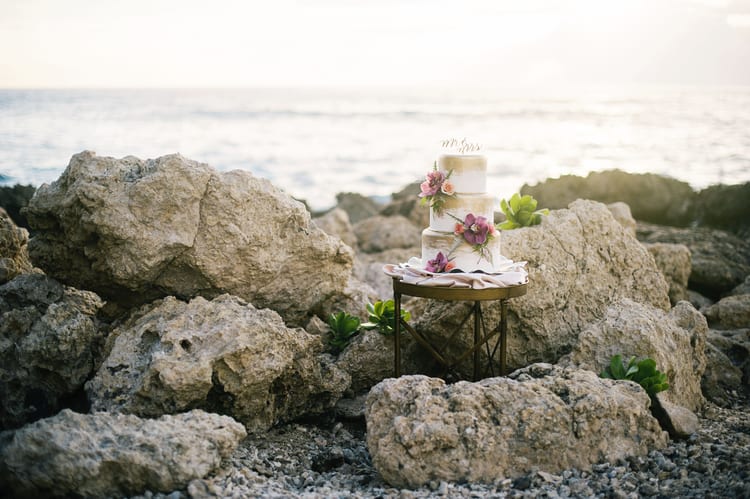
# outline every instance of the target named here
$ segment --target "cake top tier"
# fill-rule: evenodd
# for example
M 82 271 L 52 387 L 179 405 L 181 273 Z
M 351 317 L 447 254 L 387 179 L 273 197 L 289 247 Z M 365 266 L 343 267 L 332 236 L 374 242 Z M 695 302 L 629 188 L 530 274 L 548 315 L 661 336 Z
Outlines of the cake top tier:
M 486 158 L 481 155 L 441 155 L 438 159 L 438 169 L 446 174 L 450 173 L 450 180 L 454 187 L 456 193 L 462 193 L 473 194 L 486 192 L 486 175 L 487 165 Z

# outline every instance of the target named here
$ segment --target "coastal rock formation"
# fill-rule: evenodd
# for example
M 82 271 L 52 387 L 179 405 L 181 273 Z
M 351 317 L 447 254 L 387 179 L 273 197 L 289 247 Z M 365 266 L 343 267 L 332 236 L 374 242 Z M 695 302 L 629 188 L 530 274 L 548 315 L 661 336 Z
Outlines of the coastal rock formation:
M 502 232 L 502 254 L 516 261 L 528 261 L 529 282 L 527 295 L 508 301 L 508 366 L 512 369 L 538 362 L 555 362 L 574 347 L 582 330 L 604 317 L 611 304 L 627 299 L 667 311 L 670 307 L 667 284 L 649 252 L 623 227 L 616 221 L 604 205 L 593 201 L 577 200 L 567 209 L 553 211 L 542 219 L 541 225 Z M 468 309 L 464 304 L 433 301 L 415 321 L 416 327 L 431 337 L 446 340 L 451 336 Z M 485 323 L 494 326 L 500 321 L 500 303 L 490 302 L 484 306 Z M 451 357 L 471 344 L 469 333 L 462 335 L 448 353 Z M 464 372 L 469 374 L 468 363 L 464 367 Z
M 629 206 L 623 202 L 617 202 L 606 205 L 615 219 L 616 220 L 634 236 L 636 235 L 636 227 L 637 223 L 633 217 Z
M 479 482 L 490 483 L 518 476 L 533 469 L 552 474 L 571 467 L 586 468 L 597 462 L 611 462 L 631 456 L 644 455 L 667 444 L 668 438 L 650 412 L 648 395 L 635 383 L 600 379 L 595 373 L 583 370 L 565 369 L 547 364 L 535 364 L 512 374 L 510 378 L 489 378 L 476 383 L 461 382 L 447 386 L 441 379 L 419 376 L 409 376 L 386 380 L 373 387 L 367 399 L 367 443 L 375 467 L 387 482 L 396 487 L 419 487 L 432 481 Z
M 731 295 L 723 298 L 716 303 L 708 307 L 703 311 L 712 327 L 718 327 L 720 329 L 750 328 L 750 294 L 739 294 L 737 295 Z
M 361 251 L 368 253 L 375 253 L 394 248 L 410 248 L 421 245 L 421 230 L 409 220 L 402 216 L 385 217 L 378 215 L 366 219 L 355 224 L 354 229 Z
M 685 245 L 691 252 L 691 273 L 689 279 L 689 287 L 715 300 L 743 282 L 750 273 L 750 242 L 724 231 L 702 228 L 684 229 L 645 224 L 639 224 L 637 228 L 638 239 L 645 243 L 668 243 Z
M 620 354 L 626 359 L 634 356 L 639 359 L 649 357 L 655 360 L 657 368 L 667 376 L 670 387 L 664 396 L 668 401 L 694 411 L 700 409 L 705 402 L 701 390 L 701 378 L 706 367 L 705 346 L 708 329 L 705 318 L 686 301 L 682 301 L 668 313 L 651 306 L 625 299 L 610 306 L 601 320 L 591 324 L 582 331 L 571 353 L 564 358 L 564 363 L 569 364 L 598 373 L 608 366 L 613 355 Z
M 599 172 L 590 172 L 586 178 L 573 175 L 564 175 L 559 178 L 549 179 L 534 186 L 524 185 L 521 189 L 521 194 L 530 194 L 539 201 L 539 206 L 554 209 L 563 208 L 577 199 L 588 199 L 605 203 L 624 202 L 629 206 L 633 216 L 636 220 L 665 225 L 683 227 L 689 225 L 694 217 L 696 194 L 688 183 L 656 174 L 632 174 L 617 170 Z
M 103 304 L 96 294 L 67 287 L 44 275 L 35 273 L 20 275 L 0 287 L 0 394 L 0 429 L 18 427 L 25 423 L 56 413 L 66 399 L 81 390 L 85 381 L 93 371 L 104 339 L 94 316 Z
M 4 210 L 0 207 L 0 284 L 4 284 L 20 274 L 27 273 L 32 271 L 32 266 L 29 259 L 27 246 L 28 242 L 28 233 L 25 229 L 18 227 L 14 223 Z
M 169 295 L 187 298 L 200 295 L 210 298 L 226 292 L 241 297 L 260 307 L 276 309 L 291 325 L 304 325 L 309 314 L 325 299 L 342 291 L 351 272 L 353 257 L 350 247 L 313 226 L 305 207 L 265 180 L 243 171 L 218 172 L 206 165 L 173 154 L 146 161 L 130 156 L 120 159 L 100 157 L 88 151 L 73 156 L 68 167 L 57 181 L 39 188 L 29 204 L 26 214 L 36 233 L 28 245 L 32 261 L 50 275 L 69 285 L 95 291 L 106 299 L 129 307 Z
M 186 487 L 191 480 L 204 477 L 219 467 L 223 459 L 228 457 L 246 434 L 242 425 L 228 417 L 195 410 L 187 413 L 150 420 L 130 415 L 113 415 L 102 413 L 88 415 L 78 414 L 66 409 L 53 417 L 38 421 L 14 432 L 0 433 L 0 489 L 18 496 L 51 497 L 121 497 L 149 491 L 167 492 Z
M 302 330 L 287 328 L 278 314 L 268 309 L 259 310 L 236 297 L 222 295 L 210 302 L 199 296 L 188 303 L 169 297 L 141 308 L 112 332 L 110 354 L 94 377 L 86 386 L 94 410 L 131 413 L 149 417 L 199 408 L 232 416 L 243 423 L 249 431 L 263 431 L 279 421 L 287 421 L 303 415 L 319 414 L 331 408 L 350 384 L 349 375 L 332 365 L 331 357 L 322 353 L 321 339 Z
M 355 250 L 357 249 L 357 239 L 352 225 L 350 222 L 347 212 L 339 208 L 334 209 L 319 217 L 313 219 L 315 225 L 326 233 L 330 235 L 338 236 L 342 241 Z
M 429 209 L 426 205 L 422 205 L 417 195 L 420 191 L 420 185 L 421 181 L 417 181 L 406 186 L 399 191 L 392 194 L 391 202 L 384 207 L 380 212 L 381 215 L 388 216 L 400 215 L 406 217 L 417 227 L 427 227 L 429 224 Z
M 750 235 L 750 204 L 748 200 L 750 196 L 750 181 L 742 184 L 730 185 L 715 185 L 707 187 L 698 193 L 696 216 L 699 225 L 727 230 L 745 239 Z
M 392 264 L 405 263 L 412 257 L 421 257 L 421 246 L 414 246 L 416 247 L 390 249 L 375 253 L 358 253 L 355 258 L 354 273 L 359 279 L 370 284 L 375 290 L 380 299 L 390 299 L 393 295 L 393 289 L 392 278 L 387 275 L 382 271 L 385 264 Z
M 355 224 L 365 219 L 375 215 L 380 211 L 381 207 L 373 200 L 358 193 L 346 192 L 336 194 L 337 208 L 346 212 L 351 223 Z
M 690 251 L 686 246 L 679 244 L 655 243 L 647 244 L 646 242 L 645 246 L 654 257 L 657 266 L 664 276 L 669 286 L 669 296 L 671 304 L 674 305 L 679 301 L 688 299 L 687 287 L 689 278 L 691 271 L 691 256 Z

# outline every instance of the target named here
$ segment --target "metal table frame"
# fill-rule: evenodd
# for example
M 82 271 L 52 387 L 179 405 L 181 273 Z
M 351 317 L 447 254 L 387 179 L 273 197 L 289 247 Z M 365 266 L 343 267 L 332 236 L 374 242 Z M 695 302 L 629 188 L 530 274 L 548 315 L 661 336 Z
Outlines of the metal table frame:
M 489 361 L 489 372 L 494 375 L 492 364 L 499 343 L 500 353 L 500 375 L 504 375 L 506 371 L 507 325 L 507 299 L 524 295 L 527 291 L 527 284 L 498 288 L 479 289 L 426 286 L 404 283 L 399 278 L 393 277 L 393 289 L 395 312 L 394 345 L 394 375 L 399 378 L 401 371 L 401 327 L 403 327 L 447 370 L 457 365 L 473 353 L 473 381 L 480 380 L 480 348 L 486 345 Z M 401 299 L 402 295 L 449 301 L 473 301 L 474 303 L 471 310 L 442 348 L 448 345 L 472 315 L 474 316 L 474 329 L 473 347 L 465 351 L 452 363 L 422 334 L 401 319 Z M 487 333 L 481 308 L 481 301 L 490 301 L 499 299 L 501 306 L 501 318 L 499 326 Z M 498 334 L 500 335 L 499 341 L 490 352 L 489 340 Z

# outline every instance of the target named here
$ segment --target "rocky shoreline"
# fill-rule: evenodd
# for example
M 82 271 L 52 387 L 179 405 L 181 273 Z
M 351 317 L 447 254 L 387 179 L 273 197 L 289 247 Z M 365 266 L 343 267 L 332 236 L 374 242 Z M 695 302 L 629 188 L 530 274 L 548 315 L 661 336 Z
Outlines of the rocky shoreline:
M 153 160 L 103 158 L 87 151 L 75 156 L 59 181 L 39 189 L 24 210 L 34 237 L 0 213 L 0 488 L 13 497 L 80 495 L 86 497 L 740 497 L 750 496 L 750 403 L 750 244 L 743 239 L 748 227 L 736 221 L 718 228 L 665 227 L 658 214 L 668 213 L 668 224 L 685 225 L 698 216 L 705 222 L 743 211 L 742 203 L 729 202 L 723 212 L 714 205 L 716 196 L 743 193 L 745 188 L 715 189 L 705 196 L 687 196 L 683 185 L 651 176 L 596 175 L 586 181 L 557 181 L 533 194 L 556 208 L 538 226 L 503 232 L 503 254 L 528 263 L 531 284 L 528 294 L 509 303 L 509 376 L 449 384 L 421 374 L 435 373 L 436 366 L 407 335 L 403 340 L 404 377 L 392 379 L 393 341 L 375 330 L 361 331 L 339 352 L 328 344 L 327 314 L 343 309 L 366 319 L 365 304 L 391 297 L 390 283 L 381 266 L 417 255 L 427 212 L 416 201 L 412 185 L 383 207 L 358 195 L 340 194 L 338 207 L 313 219 L 303 206 L 267 182 L 244 172 L 222 173 L 174 154 Z M 653 358 L 668 377 L 671 389 L 651 399 L 638 384 L 597 377 L 614 353 Z M 463 304 L 407 299 L 416 329 L 447 341 L 463 315 Z M 591 199 L 628 201 L 649 223 L 635 221 L 627 204 L 568 199 L 571 182 Z M 498 304 L 487 303 L 485 320 L 499 321 Z M 632 195 L 635 191 L 663 197 L 655 204 Z M 624 199 L 610 199 L 612 182 L 622 187 Z M 469 365 L 457 365 L 455 375 L 468 376 Z M 465 338 L 457 337 L 448 348 L 459 350 Z
M 590 470 L 568 469 L 559 473 L 529 472 L 515 479 L 504 479 L 494 484 L 463 484 L 440 481 L 415 489 L 397 489 L 386 484 L 373 466 L 364 437 L 365 429 L 362 421 L 345 420 L 314 425 L 296 423 L 276 428 L 264 435 L 247 437 L 214 477 L 192 481 L 186 489 L 167 494 L 147 492 L 133 497 L 149 499 L 212 497 L 325 498 L 426 498 L 449 497 L 502 498 L 566 497 L 602 497 L 625 498 L 652 497 L 737 498 L 750 496 L 750 405 L 746 399 L 737 399 L 731 407 L 723 408 L 710 403 L 701 416 L 699 430 L 685 440 L 671 440 L 666 448 L 650 452 L 647 456 L 594 464 Z

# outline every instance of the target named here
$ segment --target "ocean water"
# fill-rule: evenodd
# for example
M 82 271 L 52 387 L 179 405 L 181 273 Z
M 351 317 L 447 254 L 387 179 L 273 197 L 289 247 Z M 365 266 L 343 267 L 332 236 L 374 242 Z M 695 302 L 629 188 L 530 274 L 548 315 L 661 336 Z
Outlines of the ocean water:
M 60 176 L 72 155 L 88 148 L 103 156 L 152 158 L 175 152 L 222 170 L 242 169 L 269 180 L 295 197 L 306 200 L 314 210 L 333 206 L 337 192 L 354 192 L 383 197 L 424 176 L 440 152 L 442 139 L 455 138 L 480 143 L 488 161 L 488 188 L 499 198 L 508 197 L 523 185 L 566 174 L 585 175 L 589 172 L 616 168 L 635 173 L 653 172 L 678 178 L 698 189 L 712 184 L 750 182 L 750 88 L 673 88 L 597 89 L 539 92 L 486 89 L 459 90 L 305 89 L 158 90 L 0 90 L 0 184 L 52 182 Z

